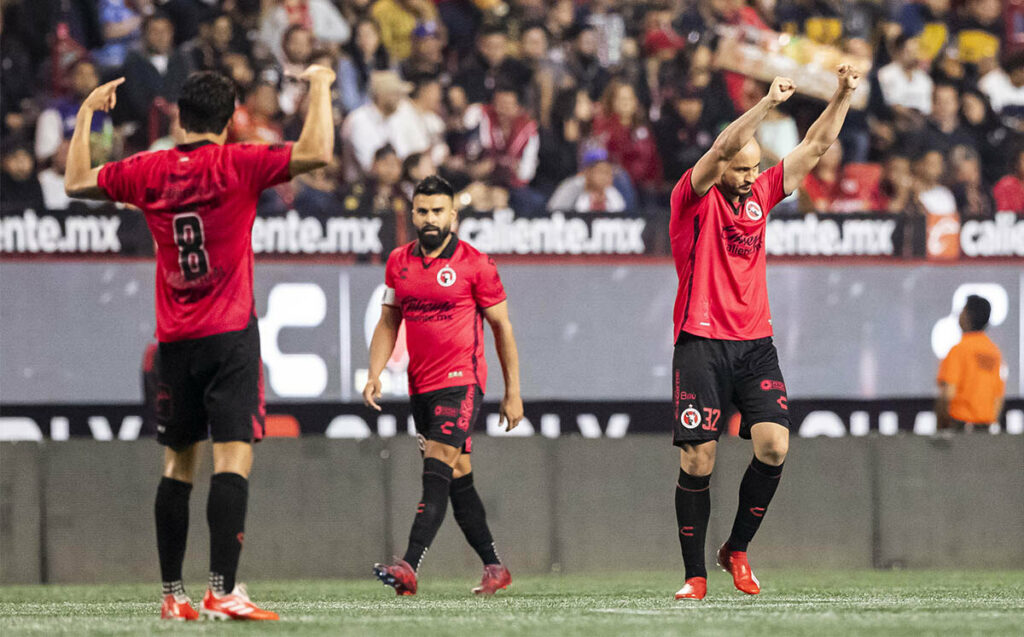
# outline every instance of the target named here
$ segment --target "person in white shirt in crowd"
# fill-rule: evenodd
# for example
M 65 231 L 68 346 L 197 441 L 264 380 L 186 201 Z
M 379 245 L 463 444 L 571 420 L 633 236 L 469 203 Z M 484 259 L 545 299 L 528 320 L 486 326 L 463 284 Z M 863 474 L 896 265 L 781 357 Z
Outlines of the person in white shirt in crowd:
M 336 6 L 328 0 L 277 0 L 275 5 L 266 12 L 261 24 L 260 39 L 269 47 L 279 60 L 284 61 L 283 36 L 290 26 L 298 24 L 311 30 L 316 39 L 325 44 L 341 46 L 351 38 L 351 27 Z M 263 4 L 275 4 L 272 0 Z
M 410 146 L 423 146 L 423 152 L 428 153 L 430 158 L 435 165 L 440 166 L 449 157 L 449 148 L 445 140 L 446 126 L 445 122 L 442 118 L 443 108 L 443 90 L 440 80 L 433 78 L 424 78 L 415 83 L 411 98 L 412 103 L 421 122 L 421 131 L 424 137 L 420 140 L 410 140 Z
M 940 151 L 932 149 L 926 152 L 915 160 L 913 167 L 914 175 L 916 179 L 915 192 L 917 202 L 922 212 L 929 215 L 938 215 L 942 216 L 955 215 L 957 211 L 956 201 L 952 192 L 940 182 L 945 172 L 945 163 L 943 155 Z
M 408 97 L 413 88 L 412 84 L 402 80 L 396 71 L 387 70 L 370 73 L 370 102 L 354 110 L 345 118 L 341 132 L 343 148 L 346 158 L 346 180 L 352 182 L 369 172 L 375 151 L 390 143 L 400 160 L 415 152 L 425 151 L 429 146 L 422 141 L 430 137 L 424 130 L 423 120 Z
M 878 78 L 883 98 L 887 105 L 893 109 L 897 116 L 914 117 L 912 111 L 922 115 L 930 115 L 932 104 L 933 81 L 926 71 L 922 70 L 919 54 L 919 42 L 917 38 L 901 35 L 894 41 L 894 61 L 878 70 Z
M 626 210 L 625 197 L 614 187 L 614 167 L 610 161 L 606 150 L 602 148 L 593 148 L 586 151 L 581 160 L 581 169 L 579 173 L 562 181 L 550 198 L 547 205 L 548 211 L 572 211 L 582 213 L 620 213 Z
M 978 87 L 988 98 L 994 111 L 1002 116 L 1014 118 L 1020 121 L 1024 121 L 1024 51 L 1018 51 L 1010 56 L 1005 63 L 1005 70 L 995 65 L 993 69 L 982 76 L 978 83 Z

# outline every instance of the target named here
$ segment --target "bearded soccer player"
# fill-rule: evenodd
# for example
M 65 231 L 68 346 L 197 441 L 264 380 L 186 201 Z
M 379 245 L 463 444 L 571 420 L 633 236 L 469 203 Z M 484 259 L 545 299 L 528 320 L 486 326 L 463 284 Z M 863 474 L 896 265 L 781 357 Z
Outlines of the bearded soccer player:
M 838 70 L 839 87 L 804 139 L 782 162 L 759 175 L 761 152 L 753 134 L 769 112 L 790 97 L 796 89 L 791 79 L 775 78 L 766 97 L 721 132 L 710 150 L 680 178 L 671 195 L 670 237 L 679 283 L 674 309 L 674 444 L 680 448 L 680 470 L 675 499 L 678 532 L 685 569 L 685 585 L 676 594 L 676 599 L 703 599 L 706 593 L 705 538 L 710 512 L 709 483 L 715 460 L 717 440 L 725 423 L 719 418 L 730 402 L 737 406 L 742 416 L 740 436 L 752 440 L 754 455 L 740 485 L 738 509 L 729 539 L 718 549 L 718 564 L 733 576 L 735 587 L 746 594 L 759 594 L 760 587 L 749 566 L 746 552 L 777 488 L 788 449 L 789 426 L 786 388 L 772 340 L 772 328 L 767 296 L 764 239 L 767 213 L 783 198 L 793 192 L 837 138 L 859 79 L 858 71 L 844 64 Z
M 171 150 L 137 154 L 125 160 L 91 168 L 88 133 L 94 112 L 113 109 L 122 77 L 98 88 L 81 105 L 70 147 L 66 173 L 67 195 L 129 203 L 141 209 L 156 243 L 156 312 L 159 349 L 157 404 L 158 441 L 165 446 L 162 477 L 158 486 L 155 507 L 158 552 L 163 585 L 162 619 L 191 620 L 199 617 L 182 587 L 182 570 L 189 519 L 189 499 L 198 458 L 197 443 L 209 437 L 213 442 L 213 469 L 206 512 L 210 535 L 210 583 L 199 610 L 205 616 L 221 619 L 276 620 L 278 614 L 258 608 L 235 580 L 243 540 L 253 442 L 262 438 L 264 414 L 260 344 L 253 297 L 253 255 L 250 238 L 260 191 L 330 163 L 334 134 L 329 90 L 335 74 L 325 67 L 311 66 L 300 76 L 310 83 L 309 110 L 297 143 L 277 146 L 224 143 L 235 105 L 235 87 L 229 78 L 212 72 L 193 73 L 184 83 L 178 105 L 184 142 Z
M 414 595 L 417 590 L 417 571 L 444 518 L 449 498 L 457 524 L 484 564 L 483 580 L 472 592 L 487 596 L 507 587 L 512 577 L 497 555 L 480 497 L 474 487 L 470 454 L 472 446 L 471 435 L 487 383 L 483 320 L 491 326 L 504 377 L 505 393 L 500 408 L 500 419 L 511 431 L 522 418 L 517 349 L 507 307 L 506 295 L 493 260 L 462 241 L 451 230 L 456 218 L 452 186 L 440 177 L 430 176 L 417 183 L 413 198 L 413 220 L 419 239 L 396 249 L 389 255 L 385 277 L 386 288 L 381 316 L 371 341 L 369 375 L 363 394 L 365 403 L 379 411 L 380 375 L 393 352 L 400 325 L 405 320 L 409 359 L 409 384 L 413 416 L 423 451 L 422 496 L 415 516 L 404 558 L 390 565 L 376 564 L 373 573 L 399 595 Z

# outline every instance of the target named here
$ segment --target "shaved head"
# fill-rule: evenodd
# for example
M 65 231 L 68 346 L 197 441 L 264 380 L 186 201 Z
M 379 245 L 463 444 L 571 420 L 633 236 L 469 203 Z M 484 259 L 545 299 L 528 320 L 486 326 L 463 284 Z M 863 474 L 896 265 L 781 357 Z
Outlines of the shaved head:
M 720 191 L 729 199 L 738 200 L 750 195 L 751 187 L 758 176 L 761 157 L 761 149 L 759 143 L 754 139 L 750 139 L 732 159 L 721 176 L 717 185 Z

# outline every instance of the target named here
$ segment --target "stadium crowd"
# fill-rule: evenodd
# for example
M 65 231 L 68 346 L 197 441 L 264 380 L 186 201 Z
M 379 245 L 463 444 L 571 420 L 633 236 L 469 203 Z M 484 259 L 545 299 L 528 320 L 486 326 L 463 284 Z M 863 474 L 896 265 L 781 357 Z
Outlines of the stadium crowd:
M 62 176 L 78 105 L 100 81 L 124 75 L 115 110 L 93 118 L 93 162 L 100 163 L 175 143 L 175 94 L 191 70 L 220 70 L 237 83 L 239 105 L 230 126 L 230 141 L 278 143 L 298 137 L 307 89 L 296 75 L 313 61 L 337 69 L 333 108 L 339 134 L 334 164 L 265 193 L 259 213 L 273 216 L 293 208 L 315 215 L 388 215 L 402 241 L 412 183 L 437 171 L 457 186 L 459 206 L 479 213 L 510 207 L 520 216 L 537 216 L 548 210 L 665 215 L 670 187 L 710 146 L 721 129 L 763 94 L 766 86 L 755 71 L 732 68 L 723 57 L 721 40 L 727 37 L 813 43 L 869 63 L 866 105 L 851 112 L 842 136 L 787 204 L 791 210 L 830 212 L 885 211 L 896 213 L 990 217 L 996 210 L 1024 210 L 1024 0 L 857 0 L 2 0 L 2 203 L 5 208 L 68 208 Z M 792 150 L 824 104 L 819 98 L 805 94 L 785 104 L 757 131 L 768 166 Z

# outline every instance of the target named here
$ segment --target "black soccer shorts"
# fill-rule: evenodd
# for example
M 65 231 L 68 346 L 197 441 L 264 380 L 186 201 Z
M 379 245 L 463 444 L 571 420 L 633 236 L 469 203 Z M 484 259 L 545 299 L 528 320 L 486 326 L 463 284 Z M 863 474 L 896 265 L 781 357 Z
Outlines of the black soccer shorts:
M 738 407 L 741 417 L 740 437 L 750 439 L 750 426 L 762 422 L 771 422 L 790 428 L 785 382 L 780 369 L 776 350 L 770 337 L 747 341 L 734 341 L 703 338 L 682 332 L 676 344 L 673 358 L 674 444 L 678 446 L 718 439 L 727 424 L 721 417 L 731 403 Z
M 264 435 L 265 413 L 259 331 L 257 320 L 253 317 L 245 329 L 200 338 L 159 344 L 158 367 L 159 380 L 156 401 L 157 439 L 162 444 L 176 450 L 211 437 L 214 442 L 259 441 Z
M 478 385 L 468 385 L 440 389 L 411 396 L 412 414 L 417 432 L 422 441 L 434 441 L 459 448 L 465 453 L 471 453 L 472 449 L 471 435 L 479 414 L 483 393 Z

